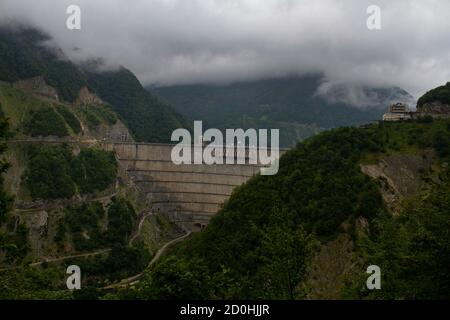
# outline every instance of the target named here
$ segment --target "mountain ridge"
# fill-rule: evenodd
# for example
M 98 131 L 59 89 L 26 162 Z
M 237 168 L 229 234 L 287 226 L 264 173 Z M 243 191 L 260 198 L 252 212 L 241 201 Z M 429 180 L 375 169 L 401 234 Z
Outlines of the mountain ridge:
M 368 88 L 359 88 L 360 100 L 376 100 L 376 104 L 369 108 L 358 108 L 347 102 L 342 102 L 347 94 L 344 86 L 335 86 L 327 89 L 325 93 L 329 95 L 333 94 L 335 100 L 329 99 L 320 89 L 324 87 L 324 77 L 319 74 L 300 75 L 293 75 L 281 78 L 270 78 L 252 81 L 239 82 L 222 85 L 186 85 L 163 87 L 146 87 L 149 91 L 173 106 L 179 112 L 199 120 L 203 120 L 206 127 L 211 127 L 223 129 L 232 127 L 257 128 L 279 128 L 283 147 L 293 146 L 299 141 L 324 129 L 347 125 L 359 125 L 380 119 L 390 103 L 394 101 L 409 101 L 413 98 L 405 91 L 399 88 L 374 89 Z M 296 134 L 293 126 L 303 126 L 303 132 Z

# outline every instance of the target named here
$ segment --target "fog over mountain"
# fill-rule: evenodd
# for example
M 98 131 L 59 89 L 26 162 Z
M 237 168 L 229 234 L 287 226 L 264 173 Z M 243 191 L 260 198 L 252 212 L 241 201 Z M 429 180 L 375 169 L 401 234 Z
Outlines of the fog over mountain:
M 363 86 L 380 87 L 399 86 L 418 98 L 428 88 L 442 84 L 450 79 L 450 42 L 445 40 L 450 32 L 450 2 L 446 0 L 400 0 L 396 1 L 336 0 L 264 0 L 154 0 L 150 1 L 100 0 L 43 0 L 37 1 L 15 0 L 1 0 L 0 5 L 0 24 L 10 24 L 14 21 L 39 27 L 49 33 L 70 58 L 80 60 L 102 56 L 109 66 L 126 65 L 146 85 L 167 85 L 201 83 L 222 83 L 282 76 L 289 74 L 322 73 L 326 79 L 321 93 L 349 92 L 345 99 L 356 99 L 356 103 L 369 104 L 365 95 L 354 91 Z M 82 29 L 71 31 L 66 28 L 66 8 L 72 4 L 80 5 L 82 12 Z M 377 4 L 381 9 L 381 30 L 371 31 L 366 28 L 367 6 Z M 343 85 L 349 90 L 333 89 L 337 85 L 339 89 Z

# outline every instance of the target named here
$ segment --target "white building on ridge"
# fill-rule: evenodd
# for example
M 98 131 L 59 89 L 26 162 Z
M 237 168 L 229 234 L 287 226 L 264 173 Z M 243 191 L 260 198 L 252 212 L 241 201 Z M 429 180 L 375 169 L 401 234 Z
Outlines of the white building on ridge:
M 383 116 L 383 121 L 396 121 L 403 120 L 412 119 L 412 115 L 407 105 L 402 103 L 395 103 L 389 107 L 389 112 L 385 113 Z

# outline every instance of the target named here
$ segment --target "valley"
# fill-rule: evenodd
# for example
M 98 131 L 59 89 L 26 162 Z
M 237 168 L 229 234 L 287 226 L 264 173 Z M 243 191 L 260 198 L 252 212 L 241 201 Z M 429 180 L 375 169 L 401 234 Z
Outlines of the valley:
M 0 28 L 0 185 L 0 299 L 204 300 L 397 299 L 448 299 L 450 287 L 449 275 L 450 135 L 449 84 L 430 90 L 419 99 L 416 116 L 406 119 L 380 120 L 391 103 L 410 100 L 411 96 L 399 87 L 361 88 L 367 96 L 376 97 L 376 104 L 356 107 L 347 101 L 328 100 L 320 93 L 324 80 L 321 74 L 290 76 L 218 85 L 196 85 L 144 88 L 136 76 L 123 66 L 110 71 L 102 69 L 101 59 L 75 64 L 57 49 L 42 45 L 49 37 L 38 30 Z M 173 150 L 184 145 L 173 144 L 172 135 L 178 128 L 189 137 L 199 119 L 205 122 L 205 129 L 241 128 L 259 130 L 280 128 L 279 170 L 273 175 L 261 174 L 269 163 L 237 161 L 247 157 L 246 152 L 233 154 L 232 163 L 174 162 Z M 368 265 L 380 266 L 383 276 L 383 290 L 371 291 L 365 284 Z M 68 290 L 65 283 L 68 265 L 78 265 L 83 272 L 81 290 Z M 185 147 L 190 157 L 193 151 L 191 143 Z M 335 87 L 336 95 L 340 98 L 343 88 Z M 202 154 L 210 146 L 200 143 Z

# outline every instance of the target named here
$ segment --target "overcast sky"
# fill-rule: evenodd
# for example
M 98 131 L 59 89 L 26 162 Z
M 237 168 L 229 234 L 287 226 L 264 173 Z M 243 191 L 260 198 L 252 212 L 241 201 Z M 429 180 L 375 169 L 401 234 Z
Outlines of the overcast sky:
M 8 24 L 11 18 L 38 26 L 50 34 L 71 58 L 104 57 L 111 65 L 121 64 L 133 71 L 144 84 L 169 84 L 234 81 L 284 75 L 290 73 L 323 72 L 330 83 L 368 84 L 374 86 L 399 86 L 418 96 L 428 89 L 450 81 L 450 0 L 445 0 L 191 0 L 0 0 L 0 20 Z M 80 5 L 82 12 L 82 30 L 69 32 L 66 27 L 66 7 L 71 4 Z M 367 8 L 371 3 L 381 7 L 381 31 L 371 31 L 366 28 Z

